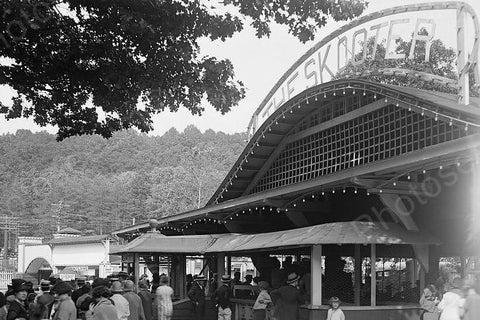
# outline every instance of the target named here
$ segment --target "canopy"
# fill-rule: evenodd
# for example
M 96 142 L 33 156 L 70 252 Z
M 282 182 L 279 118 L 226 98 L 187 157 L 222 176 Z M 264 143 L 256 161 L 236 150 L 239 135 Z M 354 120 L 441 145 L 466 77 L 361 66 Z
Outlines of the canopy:
M 247 235 L 235 235 L 218 238 L 212 246 L 206 252 L 221 252 L 242 251 L 275 248 L 308 246 L 319 244 L 409 244 L 413 245 L 426 244 L 439 244 L 438 240 L 424 232 L 420 233 L 407 231 L 397 224 L 389 223 L 381 223 L 357 221 L 349 222 L 336 222 L 289 230 L 268 233 Z
M 125 246 L 111 250 L 110 254 L 139 253 L 204 253 L 206 249 L 210 247 L 215 240 L 214 236 L 208 235 L 186 236 L 166 236 L 158 232 L 147 232 L 132 241 Z
M 420 232 L 407 231 L 398 224 L 388 223 L 357 221 L 330 223 L 289 230 L 268 233 L 254 234 L 224 234 L 202 235 L 166 236 L 158 232 L 149 232 L 140 236 L 125 246 L 110 254 L 135 253 L 191 253 L 236 252 L 291 247 L 302 247 L 320 244 L 403 244 L 418 245 L 441 244 L 438 240 L 424 231 Z

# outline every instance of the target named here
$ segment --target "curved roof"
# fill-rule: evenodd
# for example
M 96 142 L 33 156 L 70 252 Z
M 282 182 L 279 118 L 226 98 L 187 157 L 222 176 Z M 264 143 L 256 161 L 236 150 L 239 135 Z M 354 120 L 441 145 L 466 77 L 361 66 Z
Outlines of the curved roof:
M 439 115 L 444 115 L 443 121 L 453 119 L 454 124 L 466 125 L 480 127 L 480 98 L 471 98 L 470 105 L 464 106 L 457 104 L 455 95 L 417 89 L 413 88 L 375 83 L 367 80 L 351 79 L 343 79 L 316 86 L 306 90 L 285 103 L 266 120 L 250 140 L 234 165 L 207 204 L 206 206 L 244 196 L 246 187 L 251 184 L 253 179 L 265 164 L 273 153 L 296 126 L 314 112 L 323 106 L 334 103 L 346 97 L 367 94 L 375 96 L 375 100 L 380 101 L 384 100 L 388 103 L 395 103 L 397 107 L 406 109 L 432 117 Z
M 242 210 L 265 206 L 280 208 L 292 203 L 297 199 L 321 188 L 341 188 L 351 183 L 353 177 L 364 177 L 383 173 L 396 174 L 400 172 L 410 172 L 427 168 L 438 168 L 438 164 L 452 164 L 453 160 L 463 156 L 473 148 L 480 148 L 480 99 L 471 97 L 468 107 L 457 104 L 455 95 L 377 83 L 356 79 L 342 79 L 309 88 L 283 104 L 267 119 L 252 137 L 214 194 L 205 207 L 158 219 L 160 226 L 170 225 L 173 230 L 187 228 L 191 221 L 202 219 L 206 222 L 223 223 Z M 470 128 L 466 137 L 441 143 L 388 159 L 359 165 L 352 168 L 343 169 L 289 185 L 279 186 L 269 190 L 254 192 L 252 190 L 289 141 L 300 134 L 307 135 L 310 129 L 322 130 L 311 127 L 298 133 L 299 125 L 310 120 L 312 116 L 328 106 L 343 100 L 360 96 L 365 97 L 373 102 L 333 118 L 326 122 L 341 124 L 349 120 L 354 120 L 381 108 L 388 106 L 434 119 L 466 130 Z M 131 233 L 149 229 L 148 223 L 144 223 L 115 231 L 114 234 Z M 204 230 L 208 233 L 218 233 L 221 228 Z M 315 127 L 322 127 L 321 120 Z

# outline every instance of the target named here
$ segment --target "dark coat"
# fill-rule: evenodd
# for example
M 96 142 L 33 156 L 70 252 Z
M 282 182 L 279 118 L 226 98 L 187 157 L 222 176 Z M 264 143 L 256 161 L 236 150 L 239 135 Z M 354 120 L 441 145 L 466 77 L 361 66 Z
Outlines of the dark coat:
M 187 294 L 190 300 L 194 303 L 204 303 L 205 301 L 205 288 L 202 289 L 197 282 L 195 282 L 190 289 Z
M 303 303 L 300 292 L 297 288 L 291 285 L 287 285 L 272 291 L 270 295 L 275 306 L 276 319 L 281 320 L 295 320 L 299 319 L 299 306 Z
M 197 282 L 194 282 L 194 283 L 190 289 L 187 294 L 189 298 L 192 302 L 194 315 L 196 320 L 202 320 L 205 313 L 205 288 L 202 289 Z
M 128 318 L 130 320 L 145 320 L 145 317 L 142 303 L 141 298 L 135 293 L 130 291 L 125 293 L 124 292 L 123 297 L 128 301 L 129 305 L 130 314 Z
M 152 320 L 153 316 L 153 298 L 151 293 L 147 290 L 142 290 L 137 294 L 139 295 L 141 299 L 146 320 Z
M 223 308 L 221 309 L 229 308 L 230 308 L 230 306 L 231 288 L 227 285 L 223 285 L 213 292 L 212 298 L 216 303 L 217 304 Z
M 29 318 L 25 305 L 22 304 L 16 300 L 13 300 L 10 304 L 10 306 L 8 310 L 7 319 L 8 320 L 15 320 L 13 319 L 23 318 L 27 319 Z

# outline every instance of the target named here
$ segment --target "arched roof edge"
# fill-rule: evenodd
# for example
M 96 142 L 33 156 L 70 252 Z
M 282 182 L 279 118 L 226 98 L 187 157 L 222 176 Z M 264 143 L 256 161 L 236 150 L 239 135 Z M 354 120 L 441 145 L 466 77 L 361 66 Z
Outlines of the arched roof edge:
M 451 114 L 460 114 L 464 117 L 470 119 L 474 119 L 476 124 L 480 124 L 480 98 L 471 97 L 471 103 L 467 106 L 459 105 L 456 100 L 456 95 L 401 86 L 383 84 L 361 79 L 340 79 L 309 88 L 298 94 L 283 104 L 266 119 L 251 138 L 240 155 L 237 160 L 207 203 L 206 206 L 217 203 L 220 195 L 224 190 L 228 190 L 227 186 L 231 181 L 239 167 L 248 160 L 248 155 L 253 153 L 258 145 L 259 138 L 269 134 L 268 130 L 274 122 L 282 116 L 288 120 L 289 114 L 287 111 L 296 105 L 300 105 L 314 98 L 326 94 L 347 89 L 354 90 L 356 89 L 371 92 L 394 99 L 401 100 L 407 100 L 410 104 L 418 106 L 435 114 L 442 110 Z M 350 92 L 345 92 L 346 95 L 353 94 Z

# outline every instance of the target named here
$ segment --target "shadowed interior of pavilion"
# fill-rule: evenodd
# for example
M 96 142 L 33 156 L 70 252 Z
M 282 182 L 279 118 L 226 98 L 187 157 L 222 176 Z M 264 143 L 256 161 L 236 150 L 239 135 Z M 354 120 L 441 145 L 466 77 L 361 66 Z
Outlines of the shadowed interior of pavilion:
M 410 231 L 425 230 L 440 240 L 439 254 L 471 255 L 474 248 L 471 237 L 474 218 L 472 190 L 478 163 L 480 111 L 474 106 L 480 106 L 480 99 L 471 97 L 471 106 L 457 106 L 455 96 L 441 93 L 381 84 L 360 80 L 339 80 L 311 88 L 293 98 L 276 111 L 257 131 L 215 193 L 204 208 L 159 219 L 161 233 L 168 235 L 176 235 L 271 232 L 328 223 L 361 220 L 379 222 L 398 223 Z M 148 222 L 116 232 L 127 239 L 131 239 L 148 230 Z
M 136 261 L 158 261 L 160 255 L 168 258 L 177 275 L 171 274 L 178 298 L 185 298 L 184 275 L 186 254 L 203 255 L 209 263 L 206 272 L 229 273 L 229 256 L 250 256 L 257 269 L 268 273 L 266 260 L 269 255 L 290 255 L 310 261 L 312 295 L 307 300 L 305 319 L 315 314 L 323 318 L 332 280 L 340 280 L 341 270 L 331 277 L 331 261 L 343 259 L 352 263 L 345 309 L 364 319 L 382 318 L 403 319 L 418 318 L 421 312 L 417 304 L 420 288 L 439 279 L 439 258 L 454 256 L 480 256 L 478 250 L 479 232 L 476 205 L 479 175 L 480 125 L 479 99 L 472 97 L 470 106 L 459 106 L 454 95 L 380 84 L 361 80 L 340 80 L 310 88 L 288 101 L 273 113 L 255 133 L 234 165 L 205 207 L 158 219 L 159 233 L 148 233 L 150 225 L 146 223 L 119 230 L 115 234 L 133 241 L 117 253 L 136 256 Z M 379 238 L 375 232 L 367 239 L 370 229 L 354 233 L 351 229 L 346 239 L 342 226 L 352 226 L 366 222 L 382 230 L 387 237 Z M 405 265 L 396 271 L 384 266 L 393 257 Z M 414 237 L 402 242 L 395 241 L 395 229 Z M 250 302 L 237 302 L 237 310 L 251 309 Z M 367 306 L 372 310 L 360 315 L 354 312 Z M 397 281 L 389 286 L 387 273 Z M 289 244 L 282 242 L 276 236 L 289 238 Z M 309 238 L 309 230 L 316 230 L 317 234 Z M 244 241 L 251 246 L 234 246 Z M 311 242 L 301 242 L 302 237 L 308 238 Z M 382 269 L 376 270 L 379 262 L 383 263 Z M 386 309 L 375 307 L 393 305 Z

